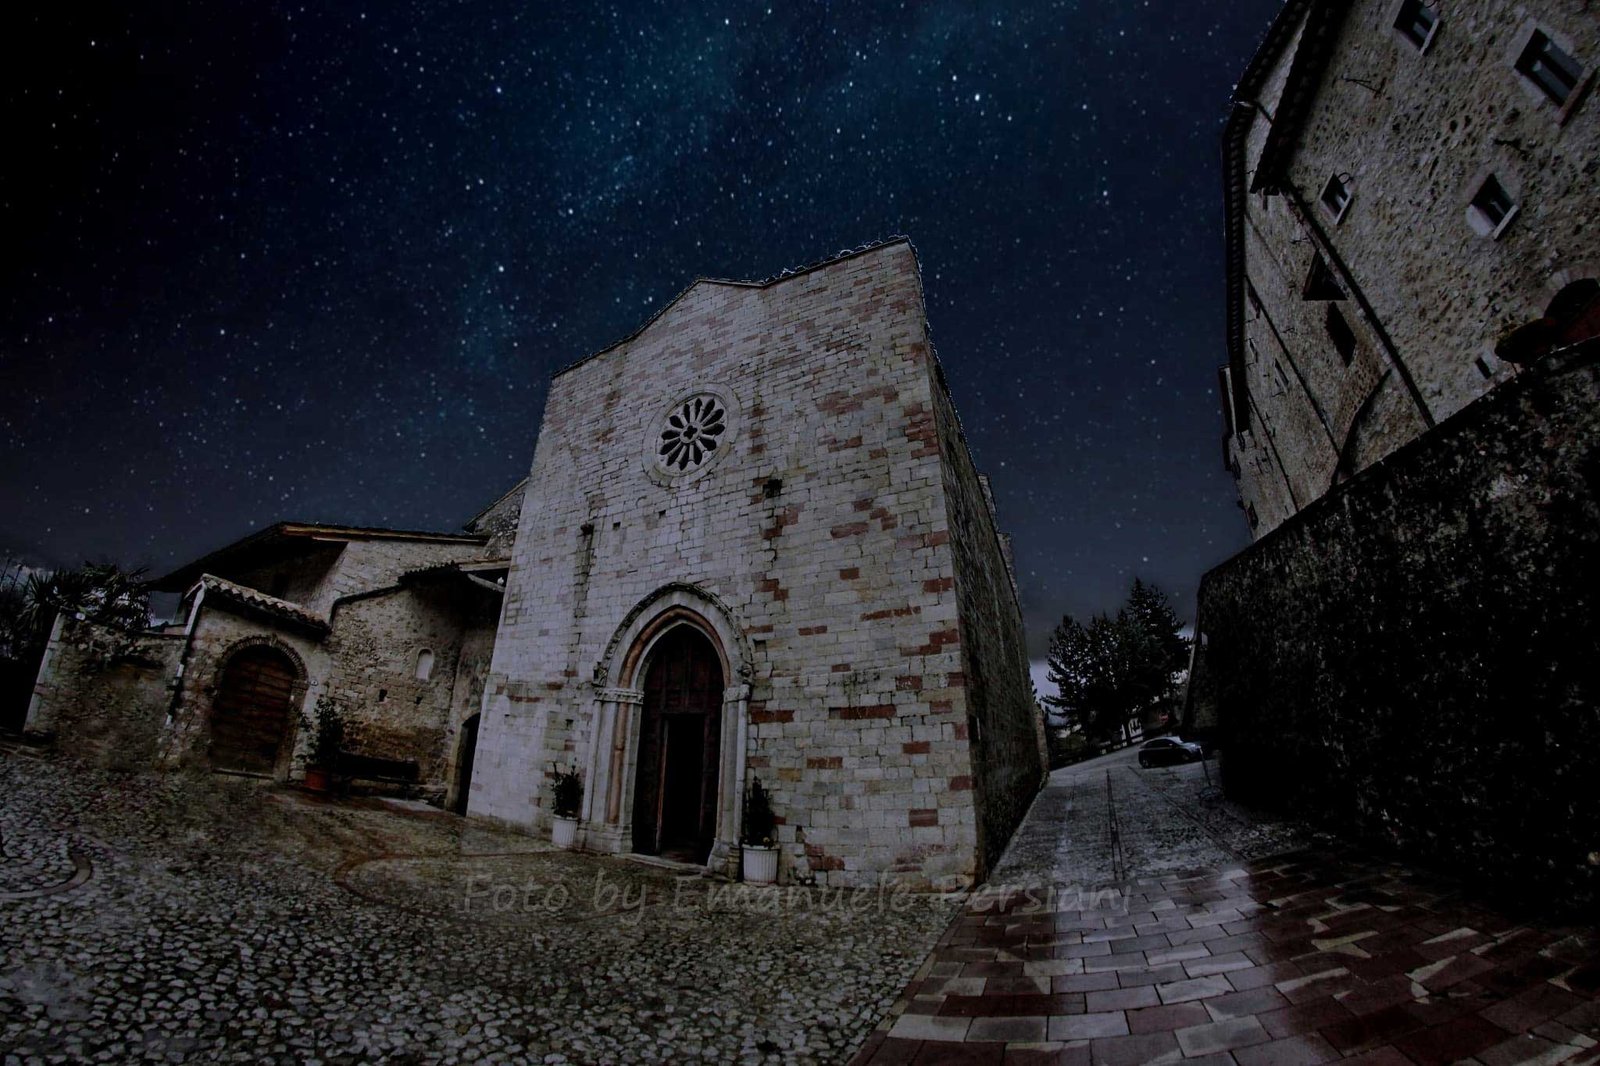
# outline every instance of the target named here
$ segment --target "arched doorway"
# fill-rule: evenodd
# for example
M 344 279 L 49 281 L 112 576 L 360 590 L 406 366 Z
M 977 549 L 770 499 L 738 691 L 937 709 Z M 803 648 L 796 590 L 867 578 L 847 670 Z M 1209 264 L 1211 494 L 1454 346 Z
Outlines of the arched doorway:
M 470 798 L 470 788 L 480 723 L 480 715 L 474 714 L 464 721 L 462 726 L 458 761 L 457 792 L 453 808 L 456 814 L 467 815 Z
M 265 644 L 247 647 L 233 655 L 223 670 L 211 714 L 210 762 L 214 769 L 265 775 L 273 774 L 288 727 L 290 712 L 299 673 L 294 661 L 280 649 Z
M 705 863 L 716 838 L 721 714 L 725 683 L 719 655 L 705 635 L 691 625 L 678 625 L 661 637 L 652 650 L 644 678 L 632 820 L 634 851 L 696 863 Z

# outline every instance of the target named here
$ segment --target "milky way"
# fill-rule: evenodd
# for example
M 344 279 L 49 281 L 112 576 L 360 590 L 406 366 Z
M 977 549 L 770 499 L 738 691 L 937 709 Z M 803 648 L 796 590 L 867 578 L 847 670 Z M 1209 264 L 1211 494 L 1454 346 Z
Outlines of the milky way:
M 635 5 L 405 4 L 37 5 L 9 18 L 13 60 L 2 73 L 9 145 L 0 180 L 8 256 L 0 302 L 0 548 L 62 563 L 100 557 L 162 569 L 277 519 L 453 529 L 527 470 L 550 372 L 627 334 L 696 276 L 760 278 L 890 234 L 908 233 L 922 258 L 932 331 L 979 466 L 993 476 L 1003 524 L 1014 532 L 1025 611 L 1036 650 L 1055 617 L 1115 606 L 1135 572 L 1166 587 L 1187 613 L 1198 574 L 1248 541 L 1222 457 L 1214 375 L 1223 355 L 1219 135 L 1229 88 L 1278 5 L 1272 0 L 1200 3 Z

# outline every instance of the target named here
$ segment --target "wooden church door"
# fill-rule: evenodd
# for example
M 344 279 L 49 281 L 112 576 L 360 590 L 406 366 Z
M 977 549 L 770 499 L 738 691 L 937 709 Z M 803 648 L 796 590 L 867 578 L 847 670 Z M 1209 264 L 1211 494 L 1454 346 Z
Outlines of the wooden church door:
M 715 835 L 723 680 L 719 657 L 705 636 L 690 626 L 679 626 L 660 639 L 652 653 L 645 679 L 633 809 L 633 845 L 635 851 L 701 864 L 707 860 Z
M 280 650 L 263 644 L 243 649 L 231 658 L 225 667 L 213 705 L 211 717 L 210 760 L 214 769 L 254 774 L 271 775 L 287 732 L 297 671 L 292 661 Z

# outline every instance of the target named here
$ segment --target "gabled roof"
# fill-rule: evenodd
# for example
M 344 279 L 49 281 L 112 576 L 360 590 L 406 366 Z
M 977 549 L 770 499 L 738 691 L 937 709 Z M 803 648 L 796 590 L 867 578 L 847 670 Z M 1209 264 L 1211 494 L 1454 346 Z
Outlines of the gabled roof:
M 413 531 L 306 523 L 280 522 L 220 548 L 193 562 L 184 565 L 148 583 L 148 587 L 154 591 L 181 592 L 192 586 L 202 574 L 225 568 L 228 563 L 244 560 L 251 555 L 291 551 L 296 545 L 323 542 L 339 543 L 360 540 L 400 540 L 437 543 L 484 544 L 487 538 L 481 534 Z
M 504 593 L 504 577 L 510 563 L 509 558 L 472 563 L 444 563 L 412 570 L 401 575 L 399 582 L 400 587 L 411 587 L 434 583 L 447 583 L 500 595 Z
M 210 574 L 203 574 L 193 586 L 204 590 L 206 603 L 219 605 L 245 616 L 265 619 L 303 631 L 319 638 L 331 629 L 327 620 L 301 606 Z
M 463 523 L 463 529 L 469 532 L 475 531 L 478 524 L 483 518 L 515 494 L 524 489 L 530 477 L 526 475 L 520 479 L 505 492 L 474 514 L 467 522 Z
M 870 242 L 857 248 L 841 251 L 831 257 L 800 267 L 787 269 L 766 279 L 756 280 L 736 280 L 701 277 L 694 280 L 629 334 L 607 346 L 557 370 L 552 377 L 558 377 L 630 342 L 642 334 L 659 319 L 697 288 L 707 285 L 759 289 L 768 288 L 832 265 L 885 248 L 904 245 L 911 249 L 914 257 L 916 253 L 909 236 L 896 235 L 885 239 Z

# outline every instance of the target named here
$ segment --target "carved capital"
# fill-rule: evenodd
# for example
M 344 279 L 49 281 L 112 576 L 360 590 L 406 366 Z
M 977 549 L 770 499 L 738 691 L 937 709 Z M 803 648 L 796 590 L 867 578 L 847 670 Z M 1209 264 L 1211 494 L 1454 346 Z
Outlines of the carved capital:
M 603 702 L 638 705 L 643 703 L 645 693 L 636 690 L 617 688 L 601 688 L 596 691 L 597 698 Z

